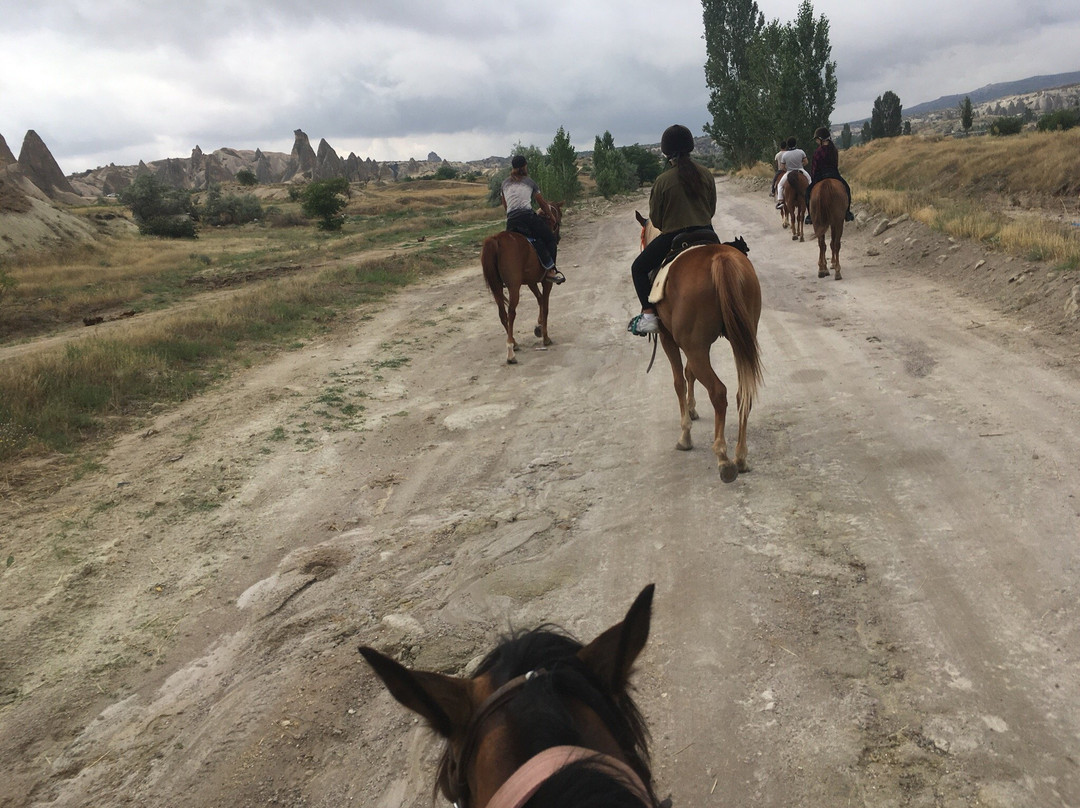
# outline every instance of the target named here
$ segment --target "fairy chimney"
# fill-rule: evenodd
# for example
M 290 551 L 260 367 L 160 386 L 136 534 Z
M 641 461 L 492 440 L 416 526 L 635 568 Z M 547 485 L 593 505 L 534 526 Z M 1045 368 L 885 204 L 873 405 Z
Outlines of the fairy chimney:
M 76 193 L 43 141 L 34 130 L 29 130 L 25 136 L 17 163 L 26 177 L 37 187 L 49 197 L 55 197 L 61 193 Z

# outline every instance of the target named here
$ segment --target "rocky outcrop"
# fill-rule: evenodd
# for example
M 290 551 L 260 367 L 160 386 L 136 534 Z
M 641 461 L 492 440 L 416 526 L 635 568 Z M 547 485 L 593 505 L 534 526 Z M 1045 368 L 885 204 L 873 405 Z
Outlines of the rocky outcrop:
M 316 165 L 312 173 L 312 178 L 316 180 L 323 180 L 342 177 L 345 175 L 343 162 L 325 139 L 321 139 L 316 159 Z
M 288 167 L 281 181 L 287 182 L 298 179 L 311 179 L 317 163 L 317 156 L 310 143 L 308 136 L 302 130 L 298 129 L 294 131 L 294 143 Z
M 0 169 L 4 166 L 13 164 L 18 162 L 8 146 L 2 134 L 0 134 Z
M 75 190 L 56 162 L 46 145 L 33 129 L 26 133 L 17 162 L 24 176 L 49 197 L 56 198 L 64 194 L 75 195 Z

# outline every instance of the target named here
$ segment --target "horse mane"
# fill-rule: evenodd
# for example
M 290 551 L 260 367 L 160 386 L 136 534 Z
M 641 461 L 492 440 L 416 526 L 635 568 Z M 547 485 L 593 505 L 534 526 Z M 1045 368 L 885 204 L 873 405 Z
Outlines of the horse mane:
M 626 691 L 610 694 L 577 656 L 583 645 L 562 629 L 552 624 L 545 624 L 534 629 L 514 631 L 502 637 L 497 647 L 480 663 L 473 677 L 489 674 L 495 687 L 531 671 L 543 669 L 548 675 L 536 677 L 523 685 L 520 693 L 503 708 L 513 724 L 528 727 L 528 733 L 521 733 L 515 741 L 521 745 L 518 751 L 524 757 L 530 757 L 552 746 L 580 744 L 581 738 L 564 701 L 571 700 L 579 702 L 594 712 L 612 734 L 625 755 L 630 766 L 646 784 L 652 782 L 649 768 L 648 731 L 640 711 Z M 449 775 L 450 750 L 448 745 L 438 766 L 437 785 L 446 782 Z M 610 785 L 610 775 L 604 773 Z

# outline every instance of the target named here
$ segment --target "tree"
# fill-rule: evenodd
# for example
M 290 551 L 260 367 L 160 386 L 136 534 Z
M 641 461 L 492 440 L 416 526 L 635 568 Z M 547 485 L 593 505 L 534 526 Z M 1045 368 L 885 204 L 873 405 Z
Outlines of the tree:
M 906 136 L 911 135 L 912 129 L 910 120 L 905 120 L 903 126 L 903 134 Z
M 593 175 L 599 192 L 606 198 L 636 188 L 638 184 L 636 172 L 626 159 L 622 152 L 615 147 L 613 137 L 609 131 L 605 131 L 604 136 L 596 136 L 593 153 Z
M 840 143 L 841 149 L 847 149 L 851 148 L 852 142 L 852 132 L 849 123 L 845 123 L 843 126 L 840 139 Z
M 789 114 L 788 129 L 799 138 L 799 142 L 811 143 L 813 131 L 822 126 L 830 127 L 830 117 L 835 106 L 837 89 L 836 64 L 831 58 L 831 47 L 829 39 L 829 22 L 823 15 L 815 19 L 812 3 L 808 0 L 803 0 L 799 7 L 795 20 L 785 28 L 784 63 L 786 71 L 796 71 L 795 97 L 781 99 Z
M 959 106 L 959 111 L 962 129 L 966 132 L 971 129 L 973 122 L 973 109 L 971 100 L 969 96 L 965 97 Z
M 707 60 L 705 70 L 710 96 L 708 107 L 712 120 L 704 130 L 725 149 L 730 160 L 739 167 L 772 156 L 776 138 L 793 134 L 803 142 L 809 142 L 816 127 L 829 125 L 835 102 L 837 82 L 829 41 L 829 23 L 824 16 L 815 19 L 811 0 L 802 1 L 795 20 L 787 24 L 765 21 L 754 0 L 703 0 Z
M 560 126 L 546 152 L 546 185 L 541 185 L 543 196 L 552 201 L 571 202 L 581 194 L 581 183 L 577 176 L 576 151 L 572 145 L 569 134 Z
M 348 203 L 349 185 L 346 179 L 339 177 L 311 182 L 303 188 L 300 195 L 302 211 L 307 218 L 320 218 L 318 228 L 328 231 L 339 230 L 344 225 L 345 217 L 341 212 Z
M 146 173 L 137 176 L 133 182 L 120 193 L 120 201 L 129 207 L 142 234 L 173 238 L 197 238 L 197 230 L 193 216 L 194 208 L 190 191 L 172 187 L 152 174 Z
M 665 166 L 659 155 L 647 148 L 638 144 L 619 148 L 629 164 L 633 167 L 637 177 L 637 185 L 652 183 L 663 171 Z
M 871 120 L 871 138 L 893 137 L 900 136 L 902 129 L 902 108 L 899 97 L 893 91 L 887 91 L 875 99 Z
M 871 123 L 870 121 L 864 121 L 860 136 L 860 142 L 865 145 L 873 139 Z
M 235 195 L 236 194 L 223 195 L 220 186 L 215 184 L 211 186 L 207 193 L 206 199 L 200 210 L 200 214 L 202 221 L 208 224 L 221 226 L 245 224 L 262 218 L 264 214 L 261 204 L 253 194 Z
M 258 185 L 258 179 L 255 173 L 249 169 L 245 168 L 240 170 L 236 173 L 235 178 L 240 185 L 247 187 Z
M 747 165 L 760 158 L 764 134 L 754 130 L 747 116 L 748 107 L 753 107 L 762 78 L 752 79 L 751 52 L 764 26 L 764 17 L 754 0 L 702 0 L 706 48 L 705 77 L 711 95 L 707 106 L 712 121 L 703 128 L 711 137 L 725 148 L 736 165 Z

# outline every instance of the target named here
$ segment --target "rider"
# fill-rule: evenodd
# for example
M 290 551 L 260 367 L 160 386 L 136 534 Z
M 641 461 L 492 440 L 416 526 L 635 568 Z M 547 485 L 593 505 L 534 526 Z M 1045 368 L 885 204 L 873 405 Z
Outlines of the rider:
M 547 272 L 545 279 L 561 285 L 566 278 L 555 266 L 558 240 L 551 228 L 533 209 L 532 204 L 534 199 L 551 221 L 555 221 L 555 214 L 550 204 L 544 199 L 537 184 L 528 174 L 527 161 L 524 155 L 519 154 L 512 157 L 510 174 L 501 187 L 501 201 L 507 212 L 507 231 L 520 233 L 535 240 L 538 256 L 543 267 Z
M 845 221 L 852 221 L 854 217 L 850 210 L 851 200 L 851 193 L 849 185 L 840 174 L 838 168 L 838 151 L 832 141 L 830 130 L 826 127 L 821 127 L 816 130 L 814 138 L 818 145 L 813 155 L 811 167 L 811 181 L 806 192 L 807 213 L 804 224 L 812 224 L 811 217 L 809 213 L 810 193 L 814 183 L 827 178 L 833 178 L 839 180 L 843 185 L 848 195 L 848 206 L 845 215 Z
M 633 318 L 627 329 L 638 336 L 658 332 L 660 324 L 655 307 L 648 299 L 651 290 L 650 273 L 658 269 L 679 234 L 689 230 L 712 229 L 711 219 L 715 213 L 717 199 L 715 181 L 710 172 L 688 156 L 694 148 L 694 137 L 687 127 L 676 124 L 665 129 L 661 139 L 661 150 L 673 165 L 656 178 L 650 194 L 650 219 L 653 226 L 662 232 L 645 247 L 634 261 L 631 270 L 634 286 L 642 307 L 641 314 Z
M 797 147 L 796 137 L 790 137 L 787 142 L 787 149 L 781 159 L 783 173 L 776 186 L 777 194 L 776 209 L 782 209 L 784 190 L 789 171 L 800 170 L 810 181 L 811 177 L 804 168 L 808 161 L 805 152 Z
M 783 161 L 783 156 L 787 148 L 787 140 L 782 140 L 779 145 L 779 150 L 774 157 L 774 163 L 776 167 L 776 171 L 771 185 L 770 196 L 776 193 L 778 182 L 785 172 Z

